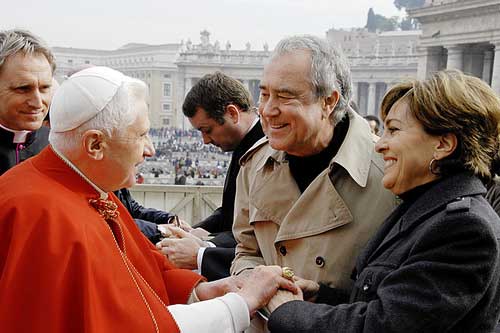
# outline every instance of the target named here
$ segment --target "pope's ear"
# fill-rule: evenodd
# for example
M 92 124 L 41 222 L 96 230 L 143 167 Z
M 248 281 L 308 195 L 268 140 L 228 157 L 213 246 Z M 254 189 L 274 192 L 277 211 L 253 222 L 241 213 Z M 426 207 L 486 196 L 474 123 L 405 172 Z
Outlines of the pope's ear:
M 106 136 L 101 131 L 97 130 L 87 130 L 83 135 L 82 142 L 85 151 L 89 158 L 96 160 L 101 160 L 104 155 L 104 147 L 106 143 Z
M 441 159 L 445 158 L 449 156 L 454 152 L 457 147 L 458 143 L 458 139 L 454 133 L 448 133 L 441 135 L 438 137 L 439 139 L 438 143 L 435 148 L 435 152 L 434 156 L 437 156 L 434 158 Z

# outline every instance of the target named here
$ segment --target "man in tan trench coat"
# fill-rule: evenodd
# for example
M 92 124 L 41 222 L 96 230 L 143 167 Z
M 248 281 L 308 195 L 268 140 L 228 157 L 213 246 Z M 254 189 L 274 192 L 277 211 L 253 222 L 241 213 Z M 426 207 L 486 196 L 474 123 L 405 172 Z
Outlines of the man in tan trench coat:
M 232 274 L 239 274 L 258 265 L 277 265 L 291 267 L 297 276 L 318 282 L 321 286 L 318 296 L 329 287 L 348 288 L 351 283 L 350 277 L 357 255 L 395 205 L 395 197 L 381 185 L 384 163 L 374 149 L 374 141 L 367 123 L 349 107 L 352 91 L 350 70 L 344 57 L 324 40 L 310 36 L 295 36 L 280 41 L 264 71 L 260 87 L 260 101 L 259 110 L 263 129 L 267 137 L 257 142 L 240 160 L 241 168 L 238 177 L 233 231 L 237 241 L 236 256 L 231 268 Z

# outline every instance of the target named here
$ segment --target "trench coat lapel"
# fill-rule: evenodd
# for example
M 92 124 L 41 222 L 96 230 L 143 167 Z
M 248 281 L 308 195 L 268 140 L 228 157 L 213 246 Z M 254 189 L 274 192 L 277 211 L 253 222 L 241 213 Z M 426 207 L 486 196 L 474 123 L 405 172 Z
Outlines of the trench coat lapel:
M 259 211 L 262 218 L 273 221 L 280 226 L 275 242 L 293 239 L 297 239 L 325 232 L 353 221 L 353 217 L 344 201 L 335 189 L 329 177 L 330 168 L 323 170 L 313 182 L 309 185 L 305 191 L 301 194 L 297 186 L 293 186 L 289 184 L 296 184 L 292 176 L 287 161 L 278 162 L 272 158 L 272 167 L 269 161 L 259 169 L 256 177 L 258 183 L 255 187 L 254 196 L 250 199 Z

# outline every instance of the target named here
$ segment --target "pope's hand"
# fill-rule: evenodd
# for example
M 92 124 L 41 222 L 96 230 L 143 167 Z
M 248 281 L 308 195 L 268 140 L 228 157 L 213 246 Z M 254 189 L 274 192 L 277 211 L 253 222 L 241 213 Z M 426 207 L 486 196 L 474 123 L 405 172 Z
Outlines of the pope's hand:
M 278 266 L 258 266 L 242 277 L 241 288 L 238 292 L 246 301 L 252 315 L 260 308 L 264 307 L 271 299 L 275 295 L 279 289 L 283 289 L 293 294 L 297 294 L 301 296 L 301 291 L 293 282 L 287 279 L 282 276 L 282 268 Z

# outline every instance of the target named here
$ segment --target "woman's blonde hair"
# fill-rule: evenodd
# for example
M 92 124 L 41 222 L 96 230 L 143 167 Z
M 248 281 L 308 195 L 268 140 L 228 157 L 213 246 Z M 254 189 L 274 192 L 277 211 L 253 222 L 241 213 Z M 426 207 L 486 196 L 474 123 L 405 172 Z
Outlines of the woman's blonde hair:
M 465 74 L 457 70 L 447 70 L 434 73 L 430 78 L 422 81 L 416 80 L 400 83 L 390 89 L 383 98 L 381 109 L 381 118 L 384 120 L 394 104 L 403 99 L 408 102 L 411 114 L 420 122 L 427 133 L 433 135 L 441 135 L 447 133 L 452 133 L 456 135 L 458 142 L 457 148 L 453 154 L 447 158 L 436 162 L 441 174 L 448 174 L 463 170 L 468 170 L 485 180 L 492 178 L 492 166 L 497 164 L 500 159 L 499 151 L 500 145 L 500 98 L 486 83 L 479 79 Z

